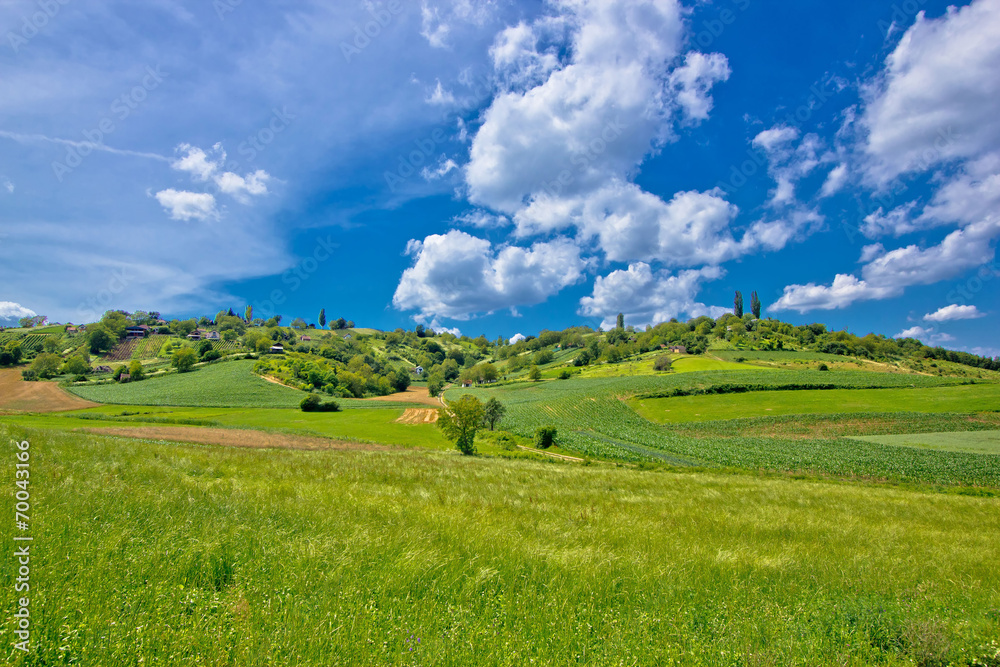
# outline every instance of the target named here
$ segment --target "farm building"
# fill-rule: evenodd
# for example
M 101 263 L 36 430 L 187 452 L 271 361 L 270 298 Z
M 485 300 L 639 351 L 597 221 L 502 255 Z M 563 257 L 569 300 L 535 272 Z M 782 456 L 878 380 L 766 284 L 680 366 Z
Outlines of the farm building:
M 149 332 L 149 327 L 144 325 L 139 326 L 131 326 L 126 328 L 126 339 L 140 338 L 145 337 Z
M 284 354 L 284 347 L 280 344 L 275 344 L 270 348 L 269 352 L 272 354 Z
M 424 371 L 423 367 L 419 366 L 418 366 L 413 369 L 413 373 L 417 375 L 417 376 L 421 376 L 422 375 Z
M 681 345 L 675 345 L 669 347 L 669 351 L 674 354 L 687 354 L 686 346 Z
M 206 335 L 206 339 L 211 340 L 220 340 L 220 336 L 218 332 L 216 331 L 211 331 Z
M 303 335 L 301 336 L 300 337 L 300 341 L 307 342 L 311 342 L 311 337 L 307 335 Z
M 119 378 L 119 382 L 123 383 L 127 383 L 130 382 L 131 377 L 129 373 L 122 373 Z
M 93 372 L 98 374 L 107 373 L 112 373 L 113 369 L 109 366 L 105 366 L 97 366 L 93 368 Z

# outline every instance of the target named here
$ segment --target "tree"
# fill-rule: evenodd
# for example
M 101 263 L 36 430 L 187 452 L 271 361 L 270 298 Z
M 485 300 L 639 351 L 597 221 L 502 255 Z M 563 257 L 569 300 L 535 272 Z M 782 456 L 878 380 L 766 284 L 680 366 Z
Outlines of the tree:
M 531 381 L 538 382 L 541 378 L 541 372 L 537 365 L 532 365 L 528 375 L 528 377 Z
M 252 305 L 247 305 L 244 314 L 244 318 L 247 323 L 251 323 L 253 319 L 253 309 Z
M 13 341 L 8 343 L 5 349 L 12 359 L 12 364 L 16 364 L 20 363 L 23 357 L 23 351 L 20 342 Z
M 455 441 L 457 449 L 464 455 L 471 455 L 475 453 L 475 446 L 474 441 L 476 433 L 483 423 L 485 409 L 482 403 L 475 396 L 466 395 L 451 403 L 441 411 L 441 415 L 437 423 L 448 438 Z
M 35 371 L 39 377 L 48 378 L 55 376 L 58 372 L 61 360 L 57 355 L 49 353 L 42 353 L 36 356 L 31 366 L 31 370 Z
M 555 444 L 557 430 L 555 426 L 545 426 L 537 429 L 535 433 L 535 446 L 539 449 L 547 449 Z
M 186 372 L 190 370 L 196 362 L 197 358 L 195 351 L 188 347 L 182 347 L 174 352 L 172 356 L 172 365 L 181 372 Z
M 319 327 L 321 328 L 325 327 L 326 323 L 326 319 L 325 308 L 321 308 L 318 318 Z
M 617 323 L 616 328 L 620 330 L 624 330 L 625 326 L 624 321 L 624 313 L 619 313 L 617 317 Z
M 398 369 L 390 378 L 394 389 L 398 392 L 405 392 L 410 385 L 411 379 L 409 373 L 402 369 Z
M 502 403 L 495 397 L 491 397 L 484 405 L 484 422 L 489 425 L 490 430 L 493 431 L 497 422 L 501 420 L 506 413 L 506 409 Z
M 744 304 L 743 297 L 741 291 L 736 291 L 734 299 L 734 315 L 739 318 L 743 318 Z
M 340 317 L 334 322 L 333 327 L 338 330 L 342 330 L 346 328 L 347 323 L 344 318 Z
M 135 359 L 130 362 L 129 367 L 130 381 L 139 381 L 145 378 L 145 371 L 143 365 L 138 359 Z
M 445 381 L 439 374 L 432 374 L 428 381 L 428 392 L 431 397 L 436 397 L 444 387 Z
M 199 343 L 197 350 L 198 357 L 204 357 L 208 352 L 212 351 L 213 347 L 212 342 L 208 340 L 204 340 Z
M 295 318 L 291 324 L 292 327 L 301 330 L 307 328 L 307 324 L 304 319 L 300 318 Z
M 96 354 L 100 354 L 105 351 L 110 350 L 115 344 L 116 340 L 110 332 L 101 325 L 96 325 L 90 329 L 88 334 L 91 353 Z
M 354 329 L 355 327 L 355 322 L 352 320 L 348 320 L 345 325 L 347 329 Z
M 672 362 L 669 356 L 664 355 L 657 358 L 654 363 L 654 370 L 659 371 L 670 371 L 672 366 Z
M 756 291 L 753 291 L 751 295 L 751 310 L 753 315 L 756 319 L 760 319 L 761 315 L 761 302 L 758 295 Z
M 66 361 L 63 367 L 63 371 L 70 374 L 78 376 L 88 374 L 91 370 L 89 361 L 78 355 L 74 355 Z

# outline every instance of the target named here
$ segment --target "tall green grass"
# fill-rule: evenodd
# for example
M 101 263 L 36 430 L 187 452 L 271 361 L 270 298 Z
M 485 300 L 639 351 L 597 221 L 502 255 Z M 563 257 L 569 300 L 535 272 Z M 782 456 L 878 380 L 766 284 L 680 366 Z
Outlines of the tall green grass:
M 32 585 L 33 653 L 26 658 L 4 641 L 0 656 L 9 665 L 518 665 L 533 664 L 652 665 L 855 665 L 970 664 L 1000 632 L 1000 499 L 924 494 L 895 489 L 750 477 L 682 474 L 469 458 L 443 453 L 294 452 L 233 450 L 7 429 L 0 438 L 26 437 L 32 442 L 33 535 Z M 0 603 L 12 610 L 14 561 L 9 548 L 0 557 Z M 3 466 L 3 502 L 12 503 L 12 464 Z M 0 523 L 0 539 L 10 545 L 10 521 Z

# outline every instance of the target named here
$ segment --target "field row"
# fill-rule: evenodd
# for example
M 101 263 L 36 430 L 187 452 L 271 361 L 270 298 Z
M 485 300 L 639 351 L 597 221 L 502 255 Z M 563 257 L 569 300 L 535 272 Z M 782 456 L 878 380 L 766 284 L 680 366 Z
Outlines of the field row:
M 531 436 L 536 428 L 551 424 L 559 428 L 561 446 L 588 455 L 631 461 L 658 460 L 680 465 L 701 465 L 788 471 L 808 471 L 847 477 L 863 477 L 903 481 L 1000 486 L 1000 457 L 918 450 L 836 438 L 793 439 L 780 437 L 746 436 L 734 430 L 723 437 L 698 437 L 689 429 L 678 431 L 654 424 L 638 415 L 622 399 L 639 394 L 683 387 L 709 389 L 715 382 L 731 382 L 731 373 L 706 373 L 687 382 L 673 378 L 623 378 L 616 380 L 572 380 L 487 389 L 449 390 L 446 398 L 453 400 L 463 393 L 471 393 L 485 399 L 495 395 L 509 408 L 501 426 L 520 435 Z M 833 373 L 810 373 L 822 376 L 821 387 L 829 384 L 880 383 L 898 387 L 900 377 L 891 374 Z M 797 385 L 805 381 L 798 372 L 764 373 L 772 378 L 772 389 L 780 386 L 774 378 L 791 378 Z M 987 402 L 997 391 L 997 385 L 984 384 L 956 389 L 985 392 Z M 907 377 L 925 386 L 942 385 L 941 379 Z

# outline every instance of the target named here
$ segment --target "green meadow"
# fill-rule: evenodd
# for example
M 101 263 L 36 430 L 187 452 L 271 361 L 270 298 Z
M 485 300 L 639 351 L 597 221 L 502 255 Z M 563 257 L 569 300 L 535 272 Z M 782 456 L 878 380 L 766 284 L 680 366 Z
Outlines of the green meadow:
M 0 438 L 31 441 L 33 499 L 32 612 L 34 651 L 27 659 L 6 640 L 1 653 L 9 665 L 375 665 L 627 664 L 632 665 L 973 665 L 995 653 L 1000 624 L 1000 499 L 774 477 L 642 470 L 458 456 L 456 452 L 313 452 L 245 450 L 157 443 L 7 426 Z M 5 548 L 0 560 L 3 607 L 13 606 L 14 556 Z M 3 494 L 13 502 L 12 467 L 5 467 Z M 0 538 L 10 543 L 10 522 L 4 522 Z M 2 634 L 12 637 L 8 616 Z
M 698 396 L 679 396 L 667 398 L 634 398 L 629 403 L 642 417 L 658 423 L 672 423 L 800 414 L 824 414 L 870 412 L 977 412 L 1000 411 L 1000 384 L 977 384 L 976 385 L 895 389 L 847 389 L 784 391 L 766 391 Z
M 955 432 L 883 435 L 875 436 L 857 436 L 857 439 L 886 445 L 908 447 L 941 451 L 1000 455 L 1000 431 L 984 431 L 982 432 Z

